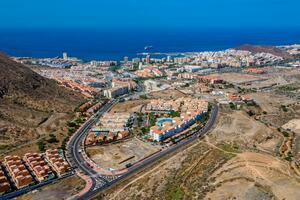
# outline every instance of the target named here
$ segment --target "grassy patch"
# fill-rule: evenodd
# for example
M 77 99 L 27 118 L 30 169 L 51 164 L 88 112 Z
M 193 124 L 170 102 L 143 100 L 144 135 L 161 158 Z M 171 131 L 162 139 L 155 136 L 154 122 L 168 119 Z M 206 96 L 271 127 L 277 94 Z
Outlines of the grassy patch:
M 239 146 L 236 144 L 230 144 L 224 143 L 226 144 L 222 144 L 218 146 L 223 150 L 227 152 L 234 153 L 240 153 Z
M 184 193 L 182 189 L 178 186 L 174 188 L 175 189 L 171 191 L 169 195 L 169 199 L 174 200 L 179 200 L 183 199 Z

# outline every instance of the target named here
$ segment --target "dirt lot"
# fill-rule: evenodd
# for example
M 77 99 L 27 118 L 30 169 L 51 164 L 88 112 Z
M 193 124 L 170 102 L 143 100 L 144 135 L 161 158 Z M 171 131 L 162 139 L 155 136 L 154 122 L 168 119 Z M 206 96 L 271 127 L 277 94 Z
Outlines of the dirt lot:
M 292 104 L 297 102 L 298 101 L 281 95 L 275 95 L 275 94 L 259 92 L 260 93 L 251 93 L 250 96 L 259 104 L 261 108 L 269 114 L 279 113 L 278 112 L 281 105 L 287 105 Z
M 298 134 L 300 134 L 300 119 L 295 119 L 291 120 L 287 123 L 282 126 L 284 129 L 289 129 L 294 132 Z
M 241 147 L 254 149 L 259 148 L 259 149 L 271 152 L 275 152 L 275 148 L 281 143 L 282 138 L 282 134 L 275 129 L 268 127 L 260 122 L 255 120 L 251 118 L 243 111 L 232 111 L 229 113 L 225 112 L 219 113 L 219 119 L 216 126 L 214 130 L 214 134 L 211 134 L 211 140 L 216 144 L 220 143 L 233 144 L 237 144 Z
M 227 82 L 235 84 L 242 84 L 246 82 L 255 81 L 261 81 L 266 79 L 266 77 L 259 75 L 254 75 L 238 73 L 223 73 L 221 78 Z
M 36 190 L 16 198 L 18 200 L 59 200 L 66 199 L 76 194 L 82 189 L 84 188 L 85 184 L 83 180 L 76 176 L 72 176 L 64 179 L 56 183 L 43 187 L 42 189 Z
M 127 112 L 139 112 L 142 106 L 148 104 L 149 102 L 149 100 L 135 100 L 131 101 L 128 101 L 119 103 L 114 106 L 110 111 L 110 113 Z
M 138 161 L 159 150 L 159 148 L 143 142 L 135 138 L 120 143 L 112 144 L 102 146 L 88 147 L 87 149 L 87 153 L 91 158 L 93 160 L 100 166 L 105 169 L 110 169 L 108 168 L 116 169 L 120 169 L 124 168 L 126 164 L 130 163 L 134 163 Z M 127 161 L 122 163 L 121 162 L 129 158 L 132 158 Z
M 288 199 L 290 200 L 299 198 L 300 194 L 300 182 L 293 176 L 293 172 L 289 169 L 289 165 L 285 162 L 279 160 L 271 156 L 262 154 L 246 152 L 245 153 L 237 154 L 237 156 L 224 165 L 224 166 L 212 174 L 213 179 L 215 179 L 213 183 L 216 187 L 215 190 L 207 195 L 206 199 L 241 199 Z
M 166 90 L 154 92 L 149 93 L 147 96 L 150 98 L 157 99 L 175 99 L 179 98 L 184 97 L 187 95 L 177 90 L 169 89 L 171 90 Z

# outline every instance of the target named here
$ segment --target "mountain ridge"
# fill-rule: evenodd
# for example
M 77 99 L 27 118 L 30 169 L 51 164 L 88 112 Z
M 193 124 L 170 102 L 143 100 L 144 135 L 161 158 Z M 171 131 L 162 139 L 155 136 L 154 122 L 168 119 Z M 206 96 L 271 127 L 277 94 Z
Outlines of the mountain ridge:
M 269 45 L 257 45 L 245 44 L 235 48 L 234 49 L 238 50 L 242 50 L 249 51 L 255 54 L 256 53 L 270 53 L 270 54 L 284 58 L 291 58 L 291 57 L 287 52 L 282 50 L 275 46 Z

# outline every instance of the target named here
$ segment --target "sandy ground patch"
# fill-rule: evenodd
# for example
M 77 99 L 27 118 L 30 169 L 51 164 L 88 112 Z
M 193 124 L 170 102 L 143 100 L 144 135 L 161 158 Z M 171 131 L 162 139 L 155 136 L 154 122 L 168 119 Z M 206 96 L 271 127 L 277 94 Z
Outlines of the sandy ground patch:
M 139 112 L 142 106 L 147 104 L 151 101 L 149 100 L 134 100 L 132 101 L 128 101 L 119 103 L 114 106 L 110 111 L 110 113 L 127 112 L 131 112 L 131 113 L 135 112 Z
M 155 92 L 152 92 L 147 95 L 149 98 L 158 99 L 175 99 L 179 98 L 184 97 L 187 95 L 178 90 L 170 89 L 168 90 L 159 91 Z
M 298 134 L 300 134 L 300 119 L 295 119 L 291 120 L 287 123 L 282 126 L 284 129 L 289 129 L 294 132 Z
M 270 151 L 274 151 L 275 147 L 280 141 L 280 135 L 277 131 L 272 129 L 257 121 L 249 117 L 245 112 L 241 111 L 234 111 L 230 113 L 225 113 L 223 112 L 219 114 L 218 121 L 215 128 L 210 136 L 212 141 L 216 143 L 228 142 L 229 143 L 236 143 L 241 146 L 245 146 L 251 148 L 255 146 L 260 147 L 266 150 Z
M 266 78 L 266 77 L 255 75 L 246 74 L 236 73 L 223 73 L 221 78 L 227 82 L 229 82 L 235 84 L 241 84 L 247 82 L 254 81 L 258 81 L 265 80 Z
M 284 96 L 267 93 L 260 92 L 258 93 L 253 93 L 249 95 L 259 104 L 263 111 L 265 111 L 270 114 L 275 113 L 277 113 L 281 105 L 286 105 L 291 104 L 296 102 L 297 101 L 290 98 Z
M 135 138 L 119 143 L 99 146 L 92 147 L 88 147 L 86 150 L 91 159 L 100 166 L 105 169 L 110 169 L 108 168 L 116 169 L 120 169 L 124 168 L 126 164 L 130 163 L 134 163 L 138 161 L 159 150 L 159 148 L 143 142 Z M 121 162 L 129 158 L 132 158 L 125 162 L 121 163 Z
M 76 176 L 72 176 L 64 179 L 56 183 L 43 187 L 42 189 L 36 190 L 16 198 L 18 200 L 61 200 L 66 199 L 73 195 L 77 194 L 80 190 L 84 188 L 85 184 L 83 180 Z
M 228 162 L 221 168 L 213 173 L 211 177 L 214 177 L 216 187 L 215 191 L 210 193 L 205 197 L 208 199 L 226 199 L 230 198 L 243 199 L 249 199 L 249 195 L 253 195 L 259 197 L 258 199 L 270 199 L 272 198 L 297 200 L 300 195 L 300 184 L 295 177 L 292 171 L 290 170 L 287 162 L 279 160 L 272 156 L 263 154 L 249 152 L 245 152 L 237 155 L 237 156 Z M 234 190 L 230 190 L 230 188 L 235 188 Z

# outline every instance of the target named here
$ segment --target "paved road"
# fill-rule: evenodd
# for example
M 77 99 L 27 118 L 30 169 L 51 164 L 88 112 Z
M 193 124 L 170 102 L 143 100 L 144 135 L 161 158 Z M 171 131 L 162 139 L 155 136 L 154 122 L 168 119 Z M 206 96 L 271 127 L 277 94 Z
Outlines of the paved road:
M 109 109 L 110 109 L 115 101 L 112 101 L 107 104 L 98 112 L 96 116 L 91 119 L 78 131 L 76 136 L 70 142 L 69 146 L 68 151 L 71 157 L 72 165 L 77 167 L 91 178 L 92 182 L 92 186 L 90 190 L 85 194 L 77 199 L 88 199 L 94 196 L 98 193 L 118 182 L 119 182 L 143 169 L 156 161 L 161 158 L 176 151 L 192 142 L 199 137 L 201 137 L 210 131 L 214 124 L 218 113 L 218 106 L 216 105 L 213 106 L 211 111 L 210 116 L 205 126 L 195 132 L 195 134 L 189 137 L 182 140 L 178 143 L 146 159 L 139 163 L 132 166 L 126 173 L 121 176 L 111 177 L 100 175 L 87 165 L 82 155 L 79 151 L 82 147 L 81 146 L 83 140 L 88 131 L 98 118 Z
M 106 179 L 101 176 L 90 167 L 85 160 L 82 154 L 83 148 L 82 144 L 83 146 L 84 139 L 94 123 L 96 123 L 100 116 L 104 114 L 106 112 L 113 106 L 116 101 L 117 100 L 111 100 L 105 104 L 95 115 L 86 122 L 84 124 L 75 134 L 77 134 L 75 136 L 71 138 L 67 148 L 67 155 L 68 159 L 73 167 L 77 168 L 84 173 L 90 177 L 92 181 L 92 187 L 90 191 L 92 191 L 100 185 L 101 186 L 105 185 L 109 183 L 109 180 Z

